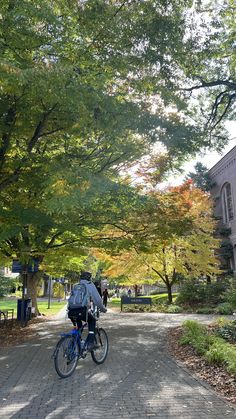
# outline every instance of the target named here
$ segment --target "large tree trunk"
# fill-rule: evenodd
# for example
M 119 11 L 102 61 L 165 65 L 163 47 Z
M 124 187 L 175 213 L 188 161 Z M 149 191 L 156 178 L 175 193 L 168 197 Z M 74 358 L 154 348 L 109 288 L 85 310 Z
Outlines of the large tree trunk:
M 42 273 L 41 272 L 38 272 L 34 273 L 28 273 L 27 276 L 27 298 L 30 298 L 32 303 L 32 308 L 36 309 L 32 311 L 36 311 L 31 315 L 36 316 L 38 316 L 40 313 L 38 309 L 37 300 L 37 287 L 41 278 Z
M 171 304 L 173 300 L 172 295 L 172 286 L 167 280 L 166 284 L 168 296 L 168 300 L 169 304 Z

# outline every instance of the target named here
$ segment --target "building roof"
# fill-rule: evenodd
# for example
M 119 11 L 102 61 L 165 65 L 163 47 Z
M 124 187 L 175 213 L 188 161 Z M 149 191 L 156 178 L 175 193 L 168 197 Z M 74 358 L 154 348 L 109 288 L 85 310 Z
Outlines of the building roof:
M 224 156 L 210 169 L 209 168 L 209 173 L 211 176 L 214 175 L 219 174 L 219 172 L 220 172 L 231 165 L 231 164 L 235 163 L 236 159 L 236 146 L 235 146 Z

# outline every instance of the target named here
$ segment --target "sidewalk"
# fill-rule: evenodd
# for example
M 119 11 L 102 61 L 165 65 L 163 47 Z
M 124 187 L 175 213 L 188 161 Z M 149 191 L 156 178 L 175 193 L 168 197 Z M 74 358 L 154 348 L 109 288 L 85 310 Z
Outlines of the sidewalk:
M 94 364 L 90 356 L 79 362 L 76 372 L 67 379 L 60 379 L 56 374 L 51 356 L 60 332 L 67 331 L 71 324 L 65 317 L 65 309 L 63 309 L 57 319 L 40 325 L 38 339 L 12 348 L 0 349 L 0 418 L 5 419 L 11 418 L 27 419 L 64 418 L 68 419 L 103 418 L 164 418 L 222 419 L 223 417 L 236 418 L 236 410 L 221 398 L 206 385 L 200 382 L 179 365 L 166 353 L 164 336 L 166 327 L 182 324 L 183 319 L 198 317 L 193 315 L 189 316 L 152 313 L 146 314 L 116 313 L 110 312 L 102 316 L 100 324 L 106 329 L 109 337 L 109 354 L 105 363 L 99 366 Z M 208 322 L 210 316 L 201 316 L 201 320 Z

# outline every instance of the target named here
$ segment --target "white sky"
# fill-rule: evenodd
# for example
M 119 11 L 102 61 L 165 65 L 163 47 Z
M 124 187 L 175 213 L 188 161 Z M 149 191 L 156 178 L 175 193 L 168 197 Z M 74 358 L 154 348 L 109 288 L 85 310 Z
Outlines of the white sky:
M 204 154 L 200 154 L 194 159 L 183 165 L 183 169 L 184 171 L 183 175 L 174 177 L 170 177 L 168 181 L 163 183 L 164 187 L 171 185 L 171 186 L 178 185 L 182 183 L 185 177 L 189 172 L 194 171 L 194 167 L 197 162 L 201 162 L 209 169 L 213 166 L 236 145 L 236 121 L 230 121 L 225 124 L 230 134 L 231 139 L 228 144 L 222 151 L 220 154 L 214 151 Z

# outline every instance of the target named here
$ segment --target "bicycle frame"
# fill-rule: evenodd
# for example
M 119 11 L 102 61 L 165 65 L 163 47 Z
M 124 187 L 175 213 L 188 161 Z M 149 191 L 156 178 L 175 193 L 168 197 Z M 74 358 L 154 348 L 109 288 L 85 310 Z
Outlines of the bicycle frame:
M 73 329 L 70 331 L 65 333 L 61 333 L 60 336 L 62 337 L 66 337 L 75 336 L 76 340 L 76 342 L 78 345 L 79 351 L 78 353 L 73 353 L 71 360 L 71 361 L 74 359 L 75 355 L 78 359 L 82 357 L 83 353 L 83 349 L 81 346 L 81 341 L 82 333 L 84 329 L 87 325 L 87 323 L 84 323 L 80 329 Z M 58 351 L 57 345 L 52 356 L 54 358 L 56 357 L 57 349 Z M 73 347 L 73 352 L 74 352 L 74 348 Z

